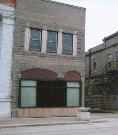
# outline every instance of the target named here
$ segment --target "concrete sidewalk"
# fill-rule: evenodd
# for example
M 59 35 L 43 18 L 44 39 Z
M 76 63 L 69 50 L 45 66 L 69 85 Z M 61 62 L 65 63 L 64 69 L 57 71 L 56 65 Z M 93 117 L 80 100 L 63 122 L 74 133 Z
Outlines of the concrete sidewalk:
M 77 124 L 92 123 L 106 122 L 111 118 L 118 118 L 118 114 L 105 114 L 97 113 L 95 114 L 91 114 L 91 120 L 89 121 L 80 121 L 76 118 L 78 117 L 59 117 L 43 118 L 14 118 L 10 119 L 0 120 L 0 128 L 16 127 L 31 126 L 42 126 L 46 125 L 44 126 L 58 125 L 73 124 Z

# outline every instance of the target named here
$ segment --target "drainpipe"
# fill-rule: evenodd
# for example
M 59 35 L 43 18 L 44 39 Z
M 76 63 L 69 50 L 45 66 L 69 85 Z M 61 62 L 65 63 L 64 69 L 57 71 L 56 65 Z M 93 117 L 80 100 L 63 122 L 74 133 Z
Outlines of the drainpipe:
M 91 77 L 91 49 L 89 49 L 89 77 Z

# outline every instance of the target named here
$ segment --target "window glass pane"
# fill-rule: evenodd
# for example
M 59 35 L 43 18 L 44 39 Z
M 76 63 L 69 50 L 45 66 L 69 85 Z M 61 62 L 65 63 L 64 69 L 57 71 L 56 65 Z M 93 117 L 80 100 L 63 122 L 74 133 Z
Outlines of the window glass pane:
M 30 81 L 26 80 L 22 80 L 21 82 L 21 86 L 36 86 L 36 81 L 34 81 L 28 80 Z
M 95 71 L 96 67 L 96 58 L 94 58 L 93 61 L 93 68 Z
M 31 40 L 31 43 L 30 50 L 40 50 L 39 44 L 41 44 L 39 42 L 41 41 Z
M 110 54 L 108 54 L 108 62 L 111 62 L 112 60 L 112 55 Z
M 63 33 L 63 53 L 68 54 L 72 54 L 73 52 L 73 35 L 71 34 L 67 34 Z
M 79 88 L 67 88 L 67 106 L 79 106 Z
M 30 46 L 30 50 L 41 50 L 41 30 L 37 29 L 31 29 L 31 37 Z
M 36 105 L 36 88 L 34 87 L 22 87 L 21 90 L 21 107 L 35 107 Z
M 53 53 L 57 51 L 57 32 L 49 31 L 48 30 L 48 34 L 47 47 L 47 52 Z
M 79 87 L 79 82 L 67 82 L 67 87 Z

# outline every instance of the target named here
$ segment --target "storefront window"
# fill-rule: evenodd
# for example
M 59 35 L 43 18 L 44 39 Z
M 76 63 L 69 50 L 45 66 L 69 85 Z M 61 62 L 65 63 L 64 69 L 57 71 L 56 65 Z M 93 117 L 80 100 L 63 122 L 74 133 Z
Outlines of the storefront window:
M 21 107 L 67 107 L 65 106 L 70 107 L 79 106 L 79 82 L 75 82 L 57 81 L 36 81 L 26 80 L 22 80 L 21 83 Z

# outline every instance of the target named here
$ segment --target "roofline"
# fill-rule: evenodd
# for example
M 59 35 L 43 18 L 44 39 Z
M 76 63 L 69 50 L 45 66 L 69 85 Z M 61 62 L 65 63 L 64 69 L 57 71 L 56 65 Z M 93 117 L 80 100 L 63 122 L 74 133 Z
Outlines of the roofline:
M 114 46 L 118 46 L 118 43 L 115 44 L 107 47 L 106 45 L 105 47 L 98 50 L 96 50 L 92 52 L 91 53 L 91 49 L 90 49 L 85 53 L 85 57 L 86 57 L 93 54 L 98 53 L 106 49 L 110 48 Z M 99 46 L 99 45 L 98 44 L 98 46 Z
M 102 43 L 98 45 L 89 49 L 86 53 L 85 51 L 85 55 L 89 55 L 95 53 L 104 49 L 105 48 L 102 48 L 95 50 L 91 52 L 91 50 L 99 46 L 105 44 L 103 43 Z
M 70 7 L 76 8 L 84 10 L 86 10 L 86 8 L 73 5 L 60 2 L 51 0 L 42 0 L 40 1 L 44 1 L 56 4 L 62 5 Z
M 85 54 L 87 56 L 92 54 L 95 53 L 99 52 L 110 47 L 112 47 L 112 45 L 108 47 L 106 46 L 103 48 L 96 50 L 92 52 L 91 51 L 92 49 L 97 47 L 105 43 L 105 41 L 110 39 L 118 35 L 118 31 L 106 37 L 104 37 L 103 42 L 103 43 L 94 47 L 89 49 Z M 117 43 L 114 45 L 118 45 Z
M 118 31 L 104 38 L 103 41 L 110 39 L 117 35 L 118 35 Z

